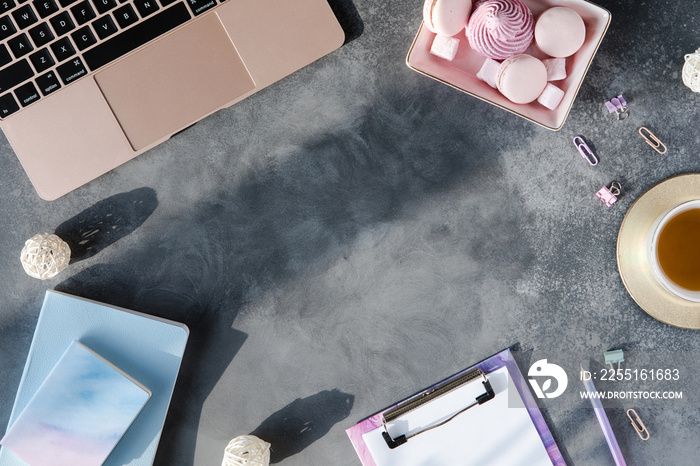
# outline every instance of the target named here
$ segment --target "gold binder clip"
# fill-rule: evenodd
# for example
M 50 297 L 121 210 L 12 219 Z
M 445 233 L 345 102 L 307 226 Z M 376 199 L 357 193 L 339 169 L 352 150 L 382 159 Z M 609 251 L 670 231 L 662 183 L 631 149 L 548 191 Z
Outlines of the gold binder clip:
M 640 135 L 644 138 L 645 142 L 649 145 L 660 154 L 665 154 L 667 150 L 666 146 L 646 127 L 640 127 L 638 131 Z
M 637 433 L 642 440 L 647 440 L 650 438 L 650 434 L 645 426 L 634 409 L 631 408 L 626 411 L 627 415 L 631 421 L 631 423 Z

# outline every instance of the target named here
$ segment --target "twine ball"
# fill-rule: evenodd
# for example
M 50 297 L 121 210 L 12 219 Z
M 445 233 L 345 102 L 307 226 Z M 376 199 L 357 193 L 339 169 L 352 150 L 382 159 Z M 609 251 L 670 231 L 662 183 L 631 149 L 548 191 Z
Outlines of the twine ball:
M 22 250 L 20 259 L 25 272 L 32 277 L 43 280 L 51 278 L 67 267 L 70 260 L 71 251 L 69 245 L 56 235 L 45 233 L 43 234 L 38 234 L 26 241 L 24 248 Z
M 693 91 L 696 92 L 700 92 L 700 48 L 694 53 L 685 55 L 685 63 L 683 67 L 682 74 L 683 83 Z
M 226 448 L 222 466 L 269 466 L 270 456 L 270 444 L 255 436 L 251 435 L 244 435 L 235 438 L 229 442 Z

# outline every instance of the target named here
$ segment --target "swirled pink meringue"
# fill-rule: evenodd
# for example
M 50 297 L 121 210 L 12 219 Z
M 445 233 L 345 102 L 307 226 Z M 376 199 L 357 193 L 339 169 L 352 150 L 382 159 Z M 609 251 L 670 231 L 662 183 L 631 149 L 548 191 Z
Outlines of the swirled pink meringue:
M 466 35 L 472 48 L 483 56 L 497 60 L 502 60 L 525 51 L 533 41 L 534 31 L 534 21 L 532 13 L 521 0 L 487 0 L 480 3 L 471 15 L 466 30 Z

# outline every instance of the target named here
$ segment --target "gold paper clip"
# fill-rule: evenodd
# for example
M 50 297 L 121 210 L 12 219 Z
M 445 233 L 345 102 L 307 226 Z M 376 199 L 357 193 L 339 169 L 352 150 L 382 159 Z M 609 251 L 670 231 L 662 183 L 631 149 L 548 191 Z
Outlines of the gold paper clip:
M 665 154 L 667 150 L 666 146 L 646 127 L 640 127 L 638 131 L 639 133 L 644 139 L 648 145 L 649 145 L 660 154 Z M 648 134 L 644 134 L 645 131 Z
M 631 421 L 631 423 L 639 436 L 643 440 L 647 440 L 650 438 L 650 434 L 645 426 L 634 409 L 631 408 L 626 411 L 627 415 Z

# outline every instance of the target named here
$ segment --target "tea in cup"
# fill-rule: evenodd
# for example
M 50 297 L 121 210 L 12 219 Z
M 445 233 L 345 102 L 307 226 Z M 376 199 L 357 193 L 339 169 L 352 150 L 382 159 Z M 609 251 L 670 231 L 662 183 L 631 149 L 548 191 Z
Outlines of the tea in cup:
M 653 274 L 657 281 L 672 294 L 689 301 L 700 302 L 700 199 L 686 202 L 673 207 L 661 214 L 653 224 L 647 240 L 647 258 Z

